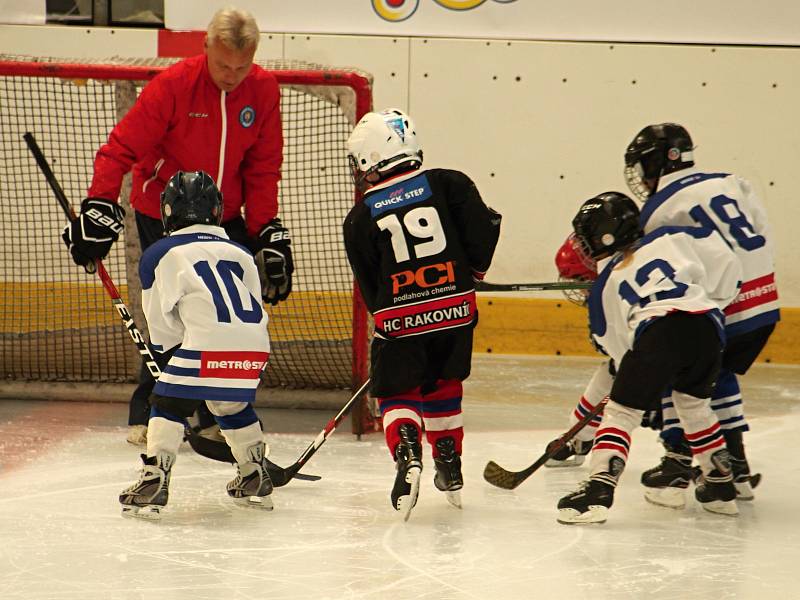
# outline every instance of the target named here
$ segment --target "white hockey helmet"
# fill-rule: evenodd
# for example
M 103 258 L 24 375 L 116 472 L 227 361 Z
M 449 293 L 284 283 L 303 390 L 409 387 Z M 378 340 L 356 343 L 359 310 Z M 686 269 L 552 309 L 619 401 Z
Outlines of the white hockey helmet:
M 418 141 L 414 124 L 410 117 L 398 109 L 387 109 L 380 112 L 368 112 L 356 125 L 346 143 L 347 153 L 354 182 L 359 189 L 375 183 L 397 170 L 411 170 L 419 168 L 423 160 L 423 154 Z

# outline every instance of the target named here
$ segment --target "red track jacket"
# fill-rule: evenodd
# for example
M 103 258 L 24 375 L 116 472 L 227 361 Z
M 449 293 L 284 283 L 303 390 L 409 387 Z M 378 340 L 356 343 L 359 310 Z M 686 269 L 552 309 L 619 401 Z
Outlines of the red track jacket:
M 222 191 L 224 203 L 223 223 L 239 215 L 243 204 L 248 233 L 255 237 L 264 225 L 277 215 L 277 186 L 280 176 L 283 144 L 280 115 L 280 93 L 275 77 L 256 65 L 233 92 L 226 93 L 217 88 L 209 74 L 205 55 L 200 55 L 179 62 L 154 78 L 144 89 L 132 109 L 113 129 L 106 144 L 99 149 L 94 162 L 94 176 L 87 196 L 117 200 L 123 175 L 132 169 L 133 177 L 130 201 L 134 209 L 148 216 L 160 219 L 160 195 L 170 177 L 178 170 L 190 171 L 203 170 L 210 174 Z

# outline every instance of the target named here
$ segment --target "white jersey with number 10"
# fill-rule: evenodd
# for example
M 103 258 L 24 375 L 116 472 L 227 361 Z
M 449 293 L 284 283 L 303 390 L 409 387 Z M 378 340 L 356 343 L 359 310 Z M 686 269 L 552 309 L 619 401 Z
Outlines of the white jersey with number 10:
M 207 400 L 245 402 L 254 400 L 260 373 L 269 357 L 268 319 L 261 302 L 261 286 L 253 256 L 247 249 L 231 241 L 221 227 L 193 225 L 160 240 L 146 250 L 140 262 L 143 305 L 152 344 L 157 351 L 168 351 L 178 346 L 154 388 L 155 393 L 164 396 Z

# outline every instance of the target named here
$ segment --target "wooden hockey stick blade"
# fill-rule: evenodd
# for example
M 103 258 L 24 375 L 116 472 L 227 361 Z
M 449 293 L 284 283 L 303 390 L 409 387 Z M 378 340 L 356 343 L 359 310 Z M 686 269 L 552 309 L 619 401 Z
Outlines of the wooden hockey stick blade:
M 499 292 L 503 291 L 514 292 L 551 291 L 565 290 L 588 289 L 592 287 L 592 282 L 584 282 L 574 281 L 530 283 L 514 283 L 504 284 L 481 281 L 476 284 L 475 288 L 477 292 L 486 291 L 495 291 Z
M 223 442 L 209 439 L 200 435 L 190 428 L 185 428 L 185 438 L 196 453 L 212 460 L 234 464 L 236 463 L 229 446 Z M 292 468 L 285 469 L 267 459 L 267 469 L 274 486 L 281 487 L 285 485 L 292 479 L 311 481 L 319 481 L 321 476 L 301 473 Z
M 608 401 L 608 396 L 600 402 L 588 413 L 559 438 L 548 445 L 543 455 L 527 468 L 517 472 L 507 470 L 493 461 L 488 462 L 483 472 L 484 479 L 489 483 L 499 488 L 511 490 L 517 487 L 542 466 L 560 450 L 582 429 L 598 414 L 603 410 Z

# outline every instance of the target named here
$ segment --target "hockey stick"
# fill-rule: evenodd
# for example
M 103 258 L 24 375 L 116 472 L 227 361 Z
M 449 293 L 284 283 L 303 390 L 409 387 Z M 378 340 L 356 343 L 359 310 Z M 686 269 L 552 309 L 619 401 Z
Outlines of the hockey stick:
M 476 284 L 475 289 L 479 292 L 485 291 L 510 292 L 524 292 L 562 290 L 589 289 L 592 285 L 592 282 L 588 282 L 574 281 L 531 283 L 501 284 L 482 281 Z
M 491 484 L 499 488 L 511 490 L 516 488 L 558 452 L 582 429 L 597 415 L 602 411 L 608 401 L 608 396 L 600 402 L 588 413 L 557 440 L 548 445 L 544 454 L 537 459 L 534 463 L 522 471 L 514 472 L 505 469 L 493 461 L 488 462 L 483 473 L 484 479 Z
M 320 476 L 300 474 L 299 471 L 335 430 L 354 403 L 366 391 L 371 379 L 367 379 L 336 415 L 330 420 L 311 443 L 294 463 L 278 472 L 269 471 L 274 486 L 279 487 L 286 485 L 292 478 L 311 480 L 317 480 Z M 196 432 L 186 430 L 187 439 L 192 447 L 197 453 L 222 462 L 235 462 L 229 447 L 224 443 L 200 437 Z
M 155 380 L 161 376 L 161 371 L 150 349 L 136 325 L 120 294 L 106 270 L 101 260 L 96 259 L 93 264 L 94 268 L 86 271 L 92 273 L 96 272 L 113 303 L 131 337 L 136 345 L 149 371 Z M 22 136 L 69 221 L 74 221 L 77 217 L 61 186 L 55 176 L 32 133 L 27 132 Z M 230 460 L 226 458 L 218 458 L 215 452 L 204 453 L 205 447 L 202 442 L 193 444 L 190 435 L 188 437 L 190 444 L 197 453 L 212 459 L 224 462 L 235 462 L 229 448 Z M 268 470 L 271 478 L 288 481 L 285 474 L 286 470 L 268 460 Z M 319 476 L 306 476 L 312 479 Z
M 190 426 L 185 429 L 185 439 L 196 453 L 207 458 L 221 462 L 236 463 L 230 448 L 227 443 L 214 440 L 202 436 Z M 288 483 L 291 478 L 287 474 L 287 470 L 279 466 L 267 459 L 267 469 L 274 486 L 280 487 Z M 297 473 L 292 476 L 298 480 L 315 481 L 320 480 L 322 476 Z
M 148 369 L 155 379 L 159 377 L 161 372 L 143 336 L 136 326 L 132 316 L 124 303 L 120 294 L 106 270 L 101 260 L 97 259 L 93 262 L 94 269 L 87 268 L 87 272 L 92 273 L 96 272 L 101 281 L 103 286 L 110 297 L 125 326 L 143 358 Z M 77 218 L 76 214 L 32 134 L 28 132 L 23 135 L 24 139 L 68 219 L 71 223 Z

